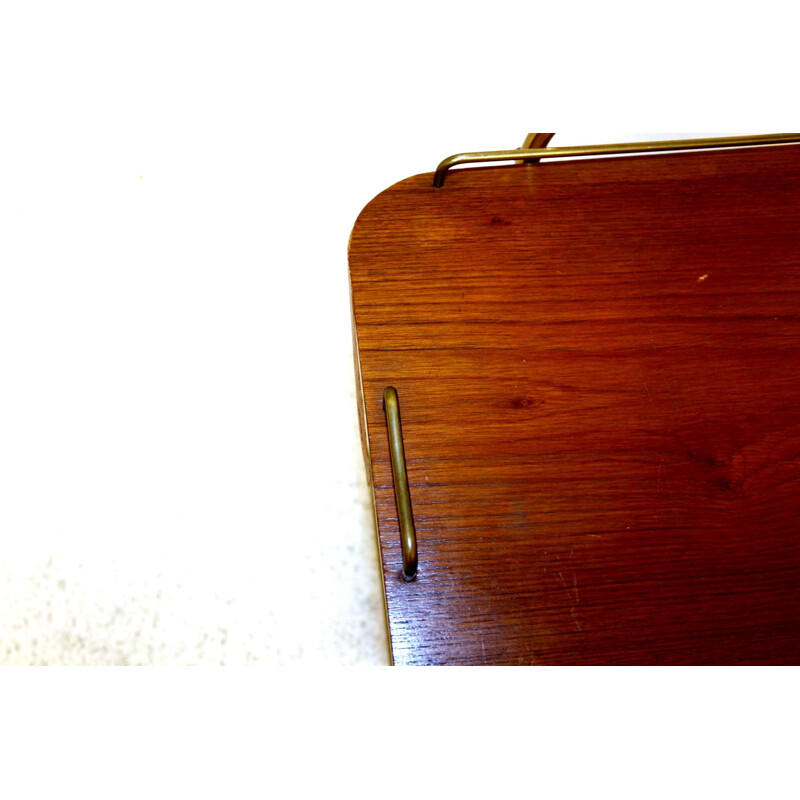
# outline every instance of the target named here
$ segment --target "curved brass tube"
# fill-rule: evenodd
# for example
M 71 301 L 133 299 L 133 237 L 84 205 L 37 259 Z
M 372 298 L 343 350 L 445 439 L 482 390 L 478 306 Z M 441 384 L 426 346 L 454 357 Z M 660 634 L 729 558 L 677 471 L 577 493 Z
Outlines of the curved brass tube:
M 386 387 L 384 391 L 384 407 L 387 423 L 390 454 L 401 539 L 403 563 L 402 575 L 407 582 L 415 578 L 418 565 L 416 537 L 405 463 L 405 458 L 397 392 L 394 387 Z
M 439 164 L 434 174 L 433 186 L 439 188 L 443 186 L 447 172 L 453 167 L 462 164 L 498 161 L 529 161 L 548 158 L 613 155 L 617 154 L 638 153 L 768 145 L 794 143 L 800 142 L 800 133 L 783 133 L 751 136 L 659 141 L 580 146 L 545 148 L 467 153 L 456 154 L 445 159 Z

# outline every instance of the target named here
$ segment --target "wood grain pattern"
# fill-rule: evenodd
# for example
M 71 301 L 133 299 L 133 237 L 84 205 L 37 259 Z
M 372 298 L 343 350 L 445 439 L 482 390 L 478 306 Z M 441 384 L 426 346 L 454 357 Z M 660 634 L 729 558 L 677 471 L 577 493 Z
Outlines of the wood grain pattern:
M 350 238 L 350 273 L 367 457 L 375 501 L 393 655 L 396 664 L 796 663 L 800 654 L 800 146 L 663 155 L 454 171 L 442 190 L 432 189 L 430 174 L 407 179 L 379 195 L 361 214 Z M 419 551 L 419 576 L 404 582 L 382 399 L 387 384 L 398 388 Z

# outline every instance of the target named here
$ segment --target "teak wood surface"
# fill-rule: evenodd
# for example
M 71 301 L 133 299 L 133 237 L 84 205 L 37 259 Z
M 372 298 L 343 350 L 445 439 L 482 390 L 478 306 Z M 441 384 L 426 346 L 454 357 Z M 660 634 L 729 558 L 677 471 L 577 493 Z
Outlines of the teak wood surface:
M 800 663 L 800 146 L 781 147 L 545 163 L 452 171 L 443 189 L 433 189 L 431 174 L 412 177 L 384 191 L 363 210 L 350 237 L 350 272 L 363 433 L 369 477 L 373 487 L 392 650 L 395 664 Z M 389 385 L 397 387 L 419 554 L 418 578 L 404 582 L 382 394 Z

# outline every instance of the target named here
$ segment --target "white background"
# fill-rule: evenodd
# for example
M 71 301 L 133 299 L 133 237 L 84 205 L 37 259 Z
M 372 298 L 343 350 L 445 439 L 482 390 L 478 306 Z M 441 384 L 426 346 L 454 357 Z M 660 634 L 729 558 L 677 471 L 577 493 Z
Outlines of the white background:
M 454 152 L 519 146 L 526 130 L 562 129 L 554 145 L 628 138 L 610 131 L 674 129 L 765 132 L 794 126 L 783 114 L 795 104 L 795 28 L 783 6 L 731 7 L 679 2 L 664 8 L 620 3 L 536 6 L 531 4 L 357 3 L 9 2 L 0 9 L 0 634 L 0 664 L 379 664 L 387 661 L 374 539 L 357 439 L 346 262 L 347 236 L 360 209 L 379 191 Z M 281 720 L 290 719 L 295 786 L 305 785 L 314 754 L 352 736 L 348 710 L 365 704 L 387 710 L 364 724 L 373 730 L 391 720 L 429 746 L 413 784 L 430 786 L 434 775 L 484 795 L 526 790 L 557 796 L 582 782 L 593 795 L 604 788 L 637 796 L 791 795 L 790 735 L 784 726 L 797 705 L 796 681 L 760 677 L 674 683 L 672 672 L 649 678 L 603 672 L 587 693 L 585 676 L 526 689 L 519 679 L 465 685 L 454 676 L 427 693 L 424 736 L 418 715 L 399 715 L 398 686 L 371 694 L 350 679 L 348 701 L 305 751 L 304 690 L 295 684 L 275 707 L 259 693 L 256 744 L 236 752 L 237 778 L 281 745 Z M 190 738 L 163 730 L 133 784 L 103 726 L 129 719 L 145 739 L 163 727 L 158 707 L 141 688 L 129 705 L 94 714 L 83 728 L 84 704 L 71 705 L 47 743 L 102 741 L 103 763 L 40 758 L 38 721 L 71 687 L 14 706 L 25 722 L 5 730 L 26 753 L 24 786 L 56 765 L 65 783 L 87 782 L 118 795 L 141 796 L 174 751 L 183 776 L 168 784 L 174 796 L 206 774 L 222 747 L 201 737 L 211 712 L 223 731 L 252 729 L 207 703 L 208 685 L 195 681 L 165 708 L 193 726 Z M 483 738 L 518 719 L 534 720 L 535 743 L 518 734 L 496 771 L 475 777 L 491 748 Z M 442 767 L 435 719 L 456 721 L 458 750 Z M 324 762 L 318 786 L 327 788 L 346 762 Z M 379 784 L 406 790 L 392 761 Z M 234 784 L 223 772 L 212 785 L 218 795 Z M 491 724 L 485 730 L 472 712 L 489 708 Z M 254 793 L 265 781 L 242 782 L 237 793 Z M 311 703 L 325 709 L 325 693 L 316 691 Z M 324 683 L 340 699 L 342 686 Z

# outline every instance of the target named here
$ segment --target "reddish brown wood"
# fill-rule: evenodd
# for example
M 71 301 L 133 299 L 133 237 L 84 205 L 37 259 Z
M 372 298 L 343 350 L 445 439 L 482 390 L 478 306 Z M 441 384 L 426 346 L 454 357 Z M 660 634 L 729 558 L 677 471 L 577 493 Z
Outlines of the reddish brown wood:
M 372 200 L 355 224 L 350 250 L 352 300 L 393 655 L 397 664 L 799 663 L 800 651 L 800 146 L 752 150 L 692 153 L 453 171 L 440 191 L 426 174 L 399 183 Z M 404 583 L 382 399 L 387 384 L 398 388 L 419 550 L 419 578 Z

